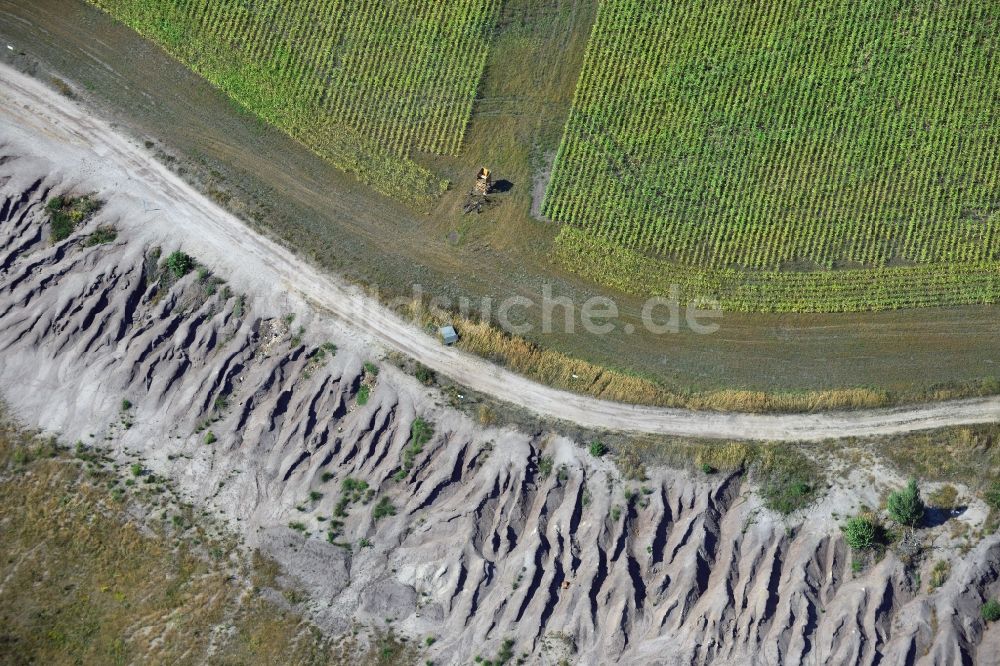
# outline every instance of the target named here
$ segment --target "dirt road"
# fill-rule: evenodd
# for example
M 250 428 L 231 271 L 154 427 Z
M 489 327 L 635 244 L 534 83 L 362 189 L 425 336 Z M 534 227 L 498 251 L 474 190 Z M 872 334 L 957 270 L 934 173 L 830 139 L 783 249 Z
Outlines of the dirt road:
M 885 435 L 946 426 L 1000 421 L 1000 396 L 886 410 L 794 415 L 723 414 L 617 404 L 546 387 L 479 358 L 445 346 L 338 278 L 323 274 L 288 250 L 258 234 L 183 182 L 142 148 L 76 104 L 38 82 L 4 66 L 0 70 L 0 143 L 8 153 L 45 158 L 74 176 L 82 186 L 108 197 L 129 237 L 185 248 L 243 290 L 271 299 L 296 296 L 364 336 L 376 347 L 401 352 L 460 384 L 549 418 L 566 420 L 589 428 L 720 439 L 815 440 L 839 437 Z

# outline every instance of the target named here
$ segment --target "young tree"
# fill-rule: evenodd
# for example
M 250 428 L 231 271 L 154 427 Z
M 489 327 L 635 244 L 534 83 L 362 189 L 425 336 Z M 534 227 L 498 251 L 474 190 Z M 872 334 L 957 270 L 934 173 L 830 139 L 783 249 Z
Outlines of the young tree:
M 889 493 L 887 508 L 890 516 L 898 523 L 912 527 L 916 526 L 922 519 L 925 511 L 925 505 L 920 495 L 916 480 L 910 479 L 905 489 Z
M 871 516 L 864 514 L 850 518 L 842 528 L 847 542 L 852 549 L 857 550 L 864 550 L 873 548 L 878 540 L 879 530 L 879 526 Z

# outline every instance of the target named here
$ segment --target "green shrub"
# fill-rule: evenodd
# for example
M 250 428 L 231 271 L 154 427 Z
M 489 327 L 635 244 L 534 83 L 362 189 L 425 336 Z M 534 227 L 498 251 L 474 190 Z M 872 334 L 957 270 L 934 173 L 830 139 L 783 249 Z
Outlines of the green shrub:
M 213 444 L 218 440 L 212 431 L 207 431 L 205 438 L 205 445 L 211 445 Z
M 411 447 L 418 449 L 417 453 L 419 453 L 423 446 L 430 440 L 433 435 L 434 430 L 432 425 L 422 418 L 416 418 L 411 427 Z
M 309 495 L 310 501 L 316 502 L 322 499 L 324 495 L 320 492 L 316 491 L 310 491 Z
M 89 247 L 113 242 L 117 237 L 117 231 L 114 227 L 108 226 L 101 226 L 87 237 L 84 243 L 84 245 Z
M 357 396 L 357 404 L 362 406 L 366 405 L 369 399 L 370 395 L 370 387 L 366 385 L 362 385 L 359 390 Z
M 986 502 L 992 509 L 1000 511 L 1000 482 L 993 482 L 987 490 L 983 492 L 984 499 Z
M 419 364 L 415 372 L 415 376 L 423 385 L 429 386 L 433 384 L 436 378 L 435 374 L 432 370 L 421 364 Z
M 981 607 L 981 615 L 984 621 L 989 622 L 994 622 L 1000 619 L 1000 602 L 991 598 Z
M 133 405 L 130 400 L 126 399 L 123 399 L 121 403 L 121 410 L 123 411 L 127 411 L 131 409 Z
M 379 373 L 379 369 L 375 364 L 367 361 L 364 365 L 364 369 L 365 373 L 375 378 Z
M 383 518 L 396 515 L 396 509 L 388 497 L 383 496 L 375 506 L 373 510 L 373 519 L 377 522 Z
M 786 515 L 810 505 L 816 496 L 816 490 L 822 477 L 821 472 L 812 461 L 800 453 L 784 449 L 774 449 L 770 457 L 761 463 L 760 475 L 761 479 L 761 494 L 767 507 L 773 510 Z
M 166 258 L 165 265 L 169 272 L 176 278 L 182 277 L 191 271 L 195 265 L 194 258 L 179 250 L 173 252 Z
M 84 222 L 95 212 L 99 209 L 100 203 L 90 196 L 76 198 L 54 197 L 47 202 L 46 207 L 49 216 L 51 227 L 50 235 L 53 242 L 58 242 L 64 240 L 70 236 L 78 224 Z
M 551 474 L 553 467 L 553 458 L 546 456 L 542 456 L 539 460 L 538 464 L 539 474 L 542 478 L 547 478 Z
M 704 474 L 709 475 L 714 474 L 716 471 L 714 467 L 707 463 L 702 463 L 700 467 L 701 470 Z
M 919 490 L 915 479 L 910 479 L 905 489 L 890 493 L 888 498 L 887 509 L 893 520 L 900 524 L 915 527 L 922 519 L 925 511 L 925 506 L 920 496 Z
M 143 466 L 138 463 L 133 463 L 130 468 L 132 475 L 137 477 L 141 475 L 143 471 Z
M 593 441 L 589 446 L 589 451 L 591 455 L 598 458 L 604 456 L 608 450 L 606 446 L 603 442 L 597 441 Z
M 855 550 L 867 550 L 875 547 L 879 540 L 880 534 L 880 529 L 878 524 L 873 517 L 866 515 L 860 515 L 850 518 L 842 527 L 842 531 L 849 546 Z

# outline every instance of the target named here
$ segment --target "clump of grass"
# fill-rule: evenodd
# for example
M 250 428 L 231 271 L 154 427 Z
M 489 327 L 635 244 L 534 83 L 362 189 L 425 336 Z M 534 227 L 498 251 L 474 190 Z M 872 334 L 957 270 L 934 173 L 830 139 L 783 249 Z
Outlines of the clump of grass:
M 959 492 L 952 484 L 946 484 L 928 495 L 928 501 L 932 507 L 950 511 L 956 508 L 959 498 Z
M 416 457 L 423 452 L 424 445 L 432 438 L 434 431 L 433 425 L 418 416 L 411 425 L 411 433 L 408 445 L 404 448 L 402 456 L 402 468 L 393 476 L 398 481 L 404 480 L 412 469 Z
M 347 477 L 342 481 L 341 488 L 342 491 L 341 496 L 334 508 L 334 516 L 337 518 L 346 518 L 348 514 L 348 510 L 351 504 L 360 502 L 365 503 L 369 502 L 374 494 L 374 490 L 369 485 L 366 481 Z
M 372 515 L 375 523 L 384 518 L 396 515 L 396 508 L 388 497 L 382 496 L 373 509 Z
M 842 527 L 845 539 L 850 547 L 855 550 L 869 550 L 874 548 L 880 543 L 882 536 L 882 529 L 874 515 L 866 513 L 849 518 Z
M 111 243 L 117 239 L 117 230 L 112 226 L 102 225 L 89 235 L 84 242 L 84 246 L 90 247 L 103 244 Z
M 934 565 L 931 571 L 928 583 L 929 590 L 932 591 L 944 584 L 950 574 L 951 568 L 950 563 L 944 560 L 938 560 Z
M 369 400 L 370 396 L 370 387 L 367 385 L 362 385 L 359 389 L 357 394 L 356 401 L 358 405 L 362 406 L 366 405 Z
M 591 442 L 588 448 L 590 455 L 599 458 L 604 456 L 608 452 L 608 448 L 603 442 L 594 440 L 596 441 Z
M 195 268 L 195 264 L 194 258 L 182 251 L 178 250 L 171 253 L 164 261 L 164 265 L 169 272 L 175 278 L 181 278 Z
M 418 364 L 414 374 L 417 380 L 426 386 L 432 386 L 436 380 L 436 374 L 429 368 L 422 364 Z
M 549 456 L 540 456 L 538 463 L 538 469 L 540 478 L 546 478 L 551 475 L 553 468 L 553 458 Z
M 990 623 L 1000 620 L 1000 602 L 994 599 L 990 599 L 981 607 L 981 616 L 984 621 Z
M 50 235 L 52 242 L 59 242 L 68 238 L 79 224 L 86 222 L 100 207 L 101 203 L 91 195 L 79 197 L 65 197 L 59 196 L 49 199 L 46 205 L 46 211 L 49 217 L 50 225 Z

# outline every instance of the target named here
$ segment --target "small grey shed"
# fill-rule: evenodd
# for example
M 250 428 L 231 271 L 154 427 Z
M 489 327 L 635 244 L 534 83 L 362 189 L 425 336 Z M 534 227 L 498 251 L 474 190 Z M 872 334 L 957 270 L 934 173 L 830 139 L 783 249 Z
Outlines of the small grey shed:
M 440 328 L 439 333 L 444 344 L 451 345 L 458 341 L 458 335 L 453 326 L 449 325 Z

